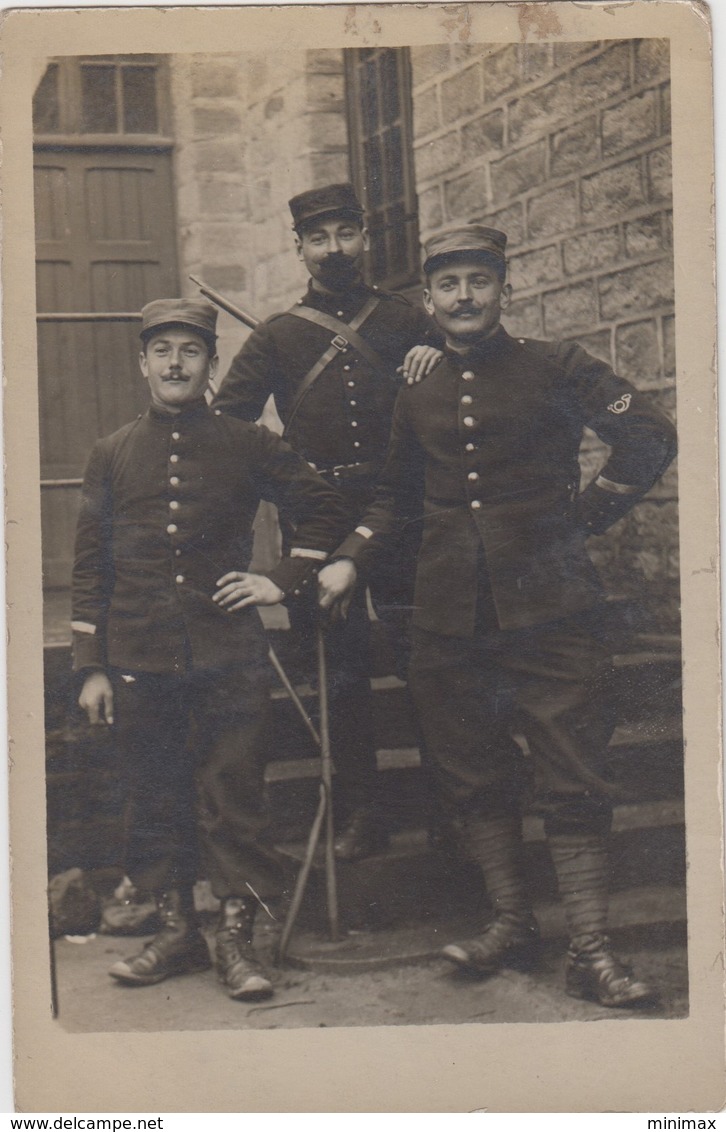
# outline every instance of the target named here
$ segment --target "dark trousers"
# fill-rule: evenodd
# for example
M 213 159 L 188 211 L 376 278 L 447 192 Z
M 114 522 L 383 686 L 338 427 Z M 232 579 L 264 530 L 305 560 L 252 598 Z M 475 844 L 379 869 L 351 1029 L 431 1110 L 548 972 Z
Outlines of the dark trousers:
M 331 750 L 336 771 L 335 794 L 337 815 L 344 819 L 355 807 L 383 806 L 377 769 L 374 718 L 375 705 L 370 685 L 371 666 L 371 625 L 367 608 L 366 585 L 361 582 L 356 590 L 346 619 L 327 624 L 325 639 L 327 659 Z M 420 539 L 420 528 L 409 523 L 404 534 L 389 538 L 371 577 L 367 579 L 373 604 L 384 628 L 397 671 L 403 676 L 407 665 L 409 646 L 408 636 L 417 550 Z M 374 478 L 337 476 L 322 471 L 323 478 L 339 491 L 348 514 L 350 530 L 354 528 L 373 498 Z M 313 603 L 298 602 L 288 606 L 291 627 L 310 665 L 315 654 L 318 612 Z M 281 521 L 283 545 L 289 547 L 293 541 L 291 527 L 282 516 Z
M 550 833 L 586 832 L 604 834 L 610 829 L 612 802 L 621 792 L 605 778 L 604 755 L 615 724 L 613 714 L 601 693 L 611 657 L 594 612 L 527 629 L 508 631 L 480 629 L 472 639 L 447 637 L 414 628 L 410 684 L 442 803 L 456 822 L 519 812 L 525 796 L 532 795 Z M 513 730 L 525 734 L 530 758 L 526 758 L 512 736 Z
M 118 671 L 114 678 L 116 742 L 124 774 L 127 803 L 125 869 L 137 888 L 153 892 L 193 884 L 202 869 L 218 899 L 249 894 L 248 884 L 264 899 L 280 892 L 278 868 L 265 844 L 264 765 L 270 715 L 268 660 L 263 655 L 246 663 L 208 671 L 190 670 L 180 676 Z

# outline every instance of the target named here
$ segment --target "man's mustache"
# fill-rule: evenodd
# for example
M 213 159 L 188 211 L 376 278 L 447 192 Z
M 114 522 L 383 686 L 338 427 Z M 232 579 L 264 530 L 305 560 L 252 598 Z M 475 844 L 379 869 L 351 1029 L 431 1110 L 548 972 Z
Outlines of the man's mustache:
M 338 271 L 348 271 L 356 269 L 355 261 L 343 253 L 332 253 L 319 263 L 321 270 Z

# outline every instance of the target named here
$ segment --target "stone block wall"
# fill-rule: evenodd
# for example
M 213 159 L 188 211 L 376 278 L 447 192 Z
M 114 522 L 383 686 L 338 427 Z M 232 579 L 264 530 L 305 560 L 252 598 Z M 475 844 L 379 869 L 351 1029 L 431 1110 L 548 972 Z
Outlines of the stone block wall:
M 170 58 L 171 101 L 174 116 L 175 162 L 179 241 L 178 252 L 182 290 L 189 295 L 197 292 L 187 275 L 193 273 L 259 320 L 290 306 L 307 286 L 307 273 L 296 257 L 287 201 L 294 195 L 318 184 L 349 179 L 349 168 L 342 55 L 339 50 L 282 50 L 273 54 L 185 55 Z M 274 507 L 263 503 L 256 518 L 253 568 L 267 568 L 279 557 L 279 534 Z M 250 331 L 224 312 L 218 320 L 221 378 Z M 283 429 L 270 399 L 261 420 L 276 432 Z
M 181 284 L 187 294 L 196 291 L 186 276 L 194 273 L 256 317 L 263 318 L 290 305 L 306 286 L 306 272 L 296 259 L 287 203 L 290 197 L 312 185 L 349 178 L 349 166 L 341 52 L 334 50 L 280 50 L 273 54 L 184 55 L 170 57 L 171 102 L 174 117 L 175 175 Z M 243 325 L 224 314 L 219 321 L 221 374 L 247 335 Z
M 675 348 L 670 151 L 669 53 L 667 40 L 556 44 L 427 46 L 412 49 L 414 151 L 422 238 L 446 224 L 476 220 L 504 229 L 509 235 L 510 278 L 515 297 L 504 321 L 510 334 L 575 340 L 612 366 L 671 414 L 675 414 Z M 677 478 L 673 468 L 650 496 L 608 534 L 591 542 L 593 556 L 614 592 L 643 596 L 657 622 L 675 626 L 678 619 Z M 582 446 L 583 481 L 592 477 L 606 456 L 601 444 L 592 436 Z
M 447 223 L 479 219 L 509 232 L 510 276 L 516 295 L 504 323 L 513 334 L 576 339 L 674 414 L 675 410 L 675 343 L 673 289 L 668 43 L 660 40 L 564 44 L 440 45 L 411 48 L 415 167 L 422 238 Z M 194 292 L 187 273 L 196 273 L 254 315 L 262 318 L 291 304 L 307 283 L 304 269 L 295 257 L 287 210 L 288 197 L 307 187 L 350 176 L 341 51 L 325 50 L 170 57 L 170 76 L 176 145 L 175 164 L 180 275 L 184 290 Z M 644 503 L 604 538 L 592 541 L 592 553 L 614 592 L 646 594 L 655 614 L 669 624 L 677 622 L 677 483 L 674 469 Z M 221 373 L 248 333 L 232 317 L 220 316 Z M 591 478 L 604 459 L 602 444 L 590 436 L 582 446 L 583 479 Z M 280 427 L 270 406 L 265 422 Z

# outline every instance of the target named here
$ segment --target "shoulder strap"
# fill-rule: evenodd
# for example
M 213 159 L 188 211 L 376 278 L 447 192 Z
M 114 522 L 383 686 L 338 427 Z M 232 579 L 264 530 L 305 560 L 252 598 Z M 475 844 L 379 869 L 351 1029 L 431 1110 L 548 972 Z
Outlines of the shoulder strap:
M 297 305 L 289 310 L 289 314 L 316 324 L 332 331 L 334 336 L 327 348 L 301 381 L 297 394 L 290 410 L 285 428 L 285 434 L 289 431 L 290 426 L 304 398 L 321 373 L 337 355 L 350 345 L 360 353 L 378 373 L 387 376 L 384 366 L 379 356 L 356 331 L 364 323 L 377 307 L 380 301 L 377 297 L 371 296 L 350 322 L 346 323 L 314 308 Z

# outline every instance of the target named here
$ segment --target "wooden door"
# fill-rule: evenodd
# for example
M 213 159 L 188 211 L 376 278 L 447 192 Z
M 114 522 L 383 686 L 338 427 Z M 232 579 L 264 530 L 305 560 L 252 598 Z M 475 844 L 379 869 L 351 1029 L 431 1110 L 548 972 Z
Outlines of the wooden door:
M 35 156 L 35 202 L 44 582 L 49 588 L 69 585 L 81 477 L 90 448 L 98 437 L 113 431 L 145 409 L 148 399 L 138 365 L 138 311 L 149 300 L 178 294 L 170 141 L 150 147 L 113 138 L 113 144 L 96 144 L 101 139 L 61 138 L 55 136 L 37 140 Z

